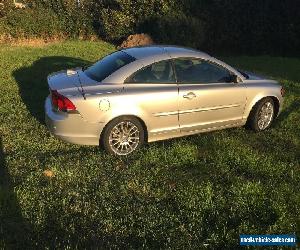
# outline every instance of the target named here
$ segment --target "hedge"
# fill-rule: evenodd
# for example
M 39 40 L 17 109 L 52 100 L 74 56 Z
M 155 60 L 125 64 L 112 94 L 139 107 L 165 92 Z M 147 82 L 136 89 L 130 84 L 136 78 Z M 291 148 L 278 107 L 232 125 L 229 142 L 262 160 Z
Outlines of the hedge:
M 196 47 L 210 52 L 227 53 L 262 54 L 300 54 L 300 6 L 297 0 L 211 0 L 137 0 L 133 1 L 129 0 L 30 0 L 29 9 L 23 10 L 0 9 L 0 33 L 9 30 L 14 37 L 20 34 L 27 36 L 50 35 L 57 33 L 63 33 L 68 37 L 89 36 L 95 34 L 105 40 L 118 43 L 127 36 L 134 33 L 149 33 L 156 42 L 178 44 Z M 8 30 L 1 28 L 1 23 L 8 26 Z M 50 25 L 46 25 L 51 18 Z M 42 18 L 44 12 L 46 17 Z
M 2 26 L 4 26 L 7 34 L 13 38 L 26 38 L 41 37 L 45 38 L 57 36 L 61 35 L 62 31 L 62 24 L 58 17 L 54 13 L 49 11 L 38 10 L 34 10 L 28 9 L 30 10 L 16 10 L 9 13 L 6 17 L 2 19 Z

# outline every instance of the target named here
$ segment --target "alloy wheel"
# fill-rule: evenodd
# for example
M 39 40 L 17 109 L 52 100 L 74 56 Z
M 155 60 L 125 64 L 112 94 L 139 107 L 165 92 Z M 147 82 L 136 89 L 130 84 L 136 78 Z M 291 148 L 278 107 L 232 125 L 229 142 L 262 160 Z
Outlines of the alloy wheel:
M 109 136 L 109 144 L 113 152 L 118 155 L 125 155 L 129 154 L 135 150 L 138 146 L 140 142 L 140 133 L 139 128 L 135 124 L 130 121 L 122 121 L 114 126 L 111 130 Z
M 258 119 L 257 124 L 260 130 L 263 130 L 267 128 L 270 124 L 273 118 L 274 112 L 274 107 L 272 103 L 270 102 L 266 102 L 261 108 L 258 115 Z

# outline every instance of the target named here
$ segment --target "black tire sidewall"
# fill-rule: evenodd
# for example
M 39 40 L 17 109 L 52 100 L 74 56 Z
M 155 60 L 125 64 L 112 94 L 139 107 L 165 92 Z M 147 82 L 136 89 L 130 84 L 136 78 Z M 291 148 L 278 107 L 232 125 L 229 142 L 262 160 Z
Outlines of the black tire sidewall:
M 126 121 L 129 121 L 139 128 L 140 135 L 139 133 L 140 140 L 139 138 L 139 143 L 135 150 L 128 154 L 127 155 L 131 154 L 140 148 L 144 144 L 145 136 L 145 132 L 143 127 L 141 123 L 137 118 L 133 117 L 124 116 L 122 117 L 116 118 L 108 123 L 105 127 L 103 131 L 102 135 L 100 139 L 100 144 L 106 151 L 107 152 L 113 155 L 118 155 L 112 149 L 109 144 L 109 136 L 111 131 L 118 123 Z

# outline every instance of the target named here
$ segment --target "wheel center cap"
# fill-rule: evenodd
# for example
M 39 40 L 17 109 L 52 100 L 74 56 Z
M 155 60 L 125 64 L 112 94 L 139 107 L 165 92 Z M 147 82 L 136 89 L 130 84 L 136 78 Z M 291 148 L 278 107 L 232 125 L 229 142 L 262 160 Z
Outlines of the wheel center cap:
M 120 139 L 121 142 L 123 143 L 128 141 L 128 136 L 123 134 Z

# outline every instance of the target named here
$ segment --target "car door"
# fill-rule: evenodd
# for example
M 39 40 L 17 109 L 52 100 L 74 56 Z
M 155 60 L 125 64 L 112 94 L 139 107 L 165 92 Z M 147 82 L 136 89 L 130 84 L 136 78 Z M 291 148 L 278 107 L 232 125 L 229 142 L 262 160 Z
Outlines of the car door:
M 124 93 L 126 97 L 126 104 L 127 108 L 136 109 L 140 116 L 146 123 L 150 142 L 155 136 L 155 140 L 175 136 L 179 134 L 178 111 L 178 89 L 172 65 L 170 60 L 164 60 L 152 64 L 143 68 L 135 73 L 126 80 L 125 83 Z
M 178 101 L 179 105 L 179 121 L 181 132 L 189 132 L 199 130 L 204 130 L 230 126 L 241 123 L 246 101 L 246 89 L 244 83 L 236 83 L 232 81 L 232 73 L 224 67 L 209 61 L 197 58 L 180 58 L 173 61 L 179 87 L 179 97 Z

